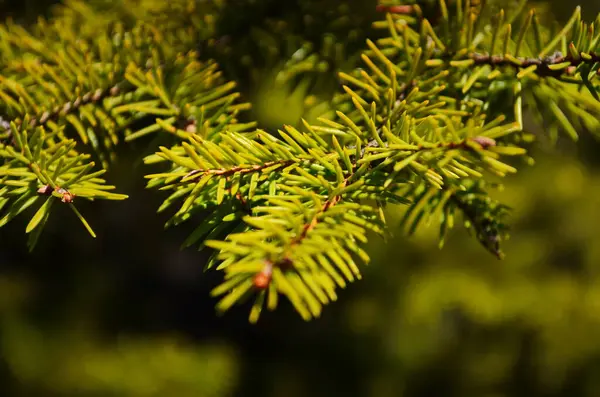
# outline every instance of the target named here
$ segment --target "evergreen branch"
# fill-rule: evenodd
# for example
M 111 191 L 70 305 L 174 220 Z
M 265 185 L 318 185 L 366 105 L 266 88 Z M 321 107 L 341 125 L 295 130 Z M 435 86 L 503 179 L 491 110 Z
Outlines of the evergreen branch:
M 338 203 L 342 206 L 333 214 L 332 200 L 327 204 L 322 203 L 315 197 L 304 204 L 314 204 L 307 214 L 301 202 L 296 202 L 291 198 L 281 197 L 270 201 L 275 205 L 256 209 L 270 214 L 263 216 L 246 217 L 245 221 L 257 229 L 251 231 L 229 235 L 226 241 L 208 241 L 207 245 L 220 250 L 219 257 L 224 261 L 219 267 L 226 271 L 226 280 L 212 292 L 214 296 L 225 295 L 216 306 L 223 312 L 249 294 L 256 294 L 256 299 L 249 318 L 253 323 L 258 319 L 264 300 L 268 296 L 267 306 L 272 310 L 277 306 L 277 292 L 287 296 L 298 312 L 307 320 L 320 315 L 322 306 L 337 298 L 335 287 L 345 287 L 347 282 L 361 277 L 353 259 L 345 251 L 349 248 L 366 261 L 369 257 L 355 244 L 355 239 L 364 240 L 364 214 L 359 217 L 352 214 L 362 207 L 352 203 Z M 298 222 L 302 219 L 311 221 L 306 223 Z M 280 214 L 288 214 L 281 219 Z
M 101 157 L 104 166 L 108 167 L 107 155 L 114 159 L 112 149 L 120 140 L 118 133 L 124 131 L 128 141 L 165 128 L 157 123 L 146 125 L 137 131 L 131 131 L 128 127 L 154 115 L 161 116 L 173 114 L 177 117 L 163 119 L 163 123 L 190 123 L 199 133 L 214 134 L 224 127 L 242 130 L 254 124 L 238 124 L 235 116 L 249 105 L 233 103 L 239 94 L 230 92 L 236 85 L 223 81 L 213 62 L 199 63 L 195 52 L 189 50 L 194 47 L 193 36 L 207 27 L 197 21 L 188 26 L 184 35 L 180 26 L 166 27 L 161 33 L 151 24 L 161 13 L 152 13 L 143 18 L 137 17 L 127 29 L 112 22 L 134 10 L 113 8 L 114 13 L 109 19 L 93 19 L 94 11 L 92 7 L 73 4 L 60 9 L 63 24 L 49 25 L 42 21 L 32 29 L 43 28 L 43 33 L 36 37 L 18 25 L 9 24 L 1 27 L 0 41 L 7 50 L 4 59 L 8 73 L 0 82 L 0 95 L 4 101 L 6 116 L 18 123 L 27 114 L 32 125 L 65 122 L 71 125 L 84 143 L 91 143 Z M 165 85 L 162 79 L 165 73 L 179 76 L 174 86 Z M 175 2 L 172 9 L 168 5 L 163 12 L 186 9 L 189 5 Z M 155 106 L 172 96 L 178 106 Z M 99 30 L 91 32 L 81 26 L 94 25 Z M 52 38 L 54 34 L 63 39 L 59 46 Z M 127 41 L 113 39 L 113 37 L 128 37 Z M 100 144 L 110 153 L 102 153 Z M 126 102 L 129 106 L 125 112 L 122 106 Z M 109 136 L 96 136 L 99 131 Z M 159 102 L 154 102 L 149 98 L 158 98 Z M 19 96 L 27 100 L 20 103 Z M 130 106 L 139 101 L 140 106 Z
M 350 37 L 349 29 L 361 28 L 364 21 L 314 11 L 317 1 L 305 0 L 294 8 L 293 16 L 311 14 L 299 23 L 278 24 L 286 19 L 281 14 L 257 27 L 233 26 L 240 31 L 222 31 L 221 24 L 233 15 L 257 9 L 253 1 L 230 7 L 215 1 L 183 1 L 97 2 L 90 6 L 74 0 L 63 5 L 51 21 L 41 20 L 29 30 L 9 22 L 0 27 L 0 210 L 0 227 L 40 199 L 46 199 L 25 228 L 33 248 L 55 201 L 69 206 L 93 235 L 92 229 L 73 204 L 78 197 L 123 200 L 124 196 L 112 193 L 87 155 L 75 152 L 76 142 L 64 134 L 75 132 L 79 141 L 94 146 L 106 168 L 117 144 L 164 131 L 172 138 L 144 163 L 165 165 L 164 172 L 147 175 L 148 187 L 170 192 L 157 211 L 179 206 L 165 226 L 179 225 L 201 214 L 202 220 L 182 245 L 214 249 L 207 267 L 225 271 L 224 281 L 213 290 L 220 313 L 253 296 L 250 321 L 256 322 L 264 306 L 273 310 L 283 294 L 305 320 L 318 317 L 326 304 L 337 299 L 336 290 L 362 277 L 356 259 L 365 264 L 370 260 L 362 248 L 369 231 L 386 235 L 385 204 L 406 204 L 403 222 L 409 235 L 431 220 L 440 220 L 440 245 L 453 224 L 455 211 L 463 214 L 464 223 L 485 248 L 500 258 L 506 207 L 492 200 L 485 188 L 489 173 L 502 177 L 517 171 L 505 158 L 524 155 L 523 109 L 528 108 L 548 123 L 551 137 L 560 128 L 576 139 L 580 125 L 600 129 L 599 67 L 600 35 L 581 20 L 580 9 L 553 37 L 540 25 L 534 12 L 523 14 L 524 1 L 509 15 L 502 10 L 494 20 L 484 13 L 484 2 L 436 0 L 437 21 L 426 18 L 434 2 L 378 6 L 375 11 L 386 12 L 386 20 L 374 25 L 385 30 L 385 38 L 373 35 L 360 55 L 366 67 L 350 70 L 352 47 L 336 43 L 336 37 Z M 302 130 L 286 125 L 276 137 L 237 119 L 250 105 L 241 102 L 236 82 L 225 80 L 222 69 L 256 76 L 258 64 L 265 65 L 283 64 L 276 81 L 320 85 L 336 70 L 344 91 L 331 102 L 336 117 L 321 118 L 318 124 L 305 123 Z M 312 33 L 310 18 L 326 28 L 328 34 Z M 260 9 L 254 22 L 266 14 Z
M 224 240 L 207 240 L 204 244 L 218 250 L 217 256 L 222 262 L 218 267 L 230 274 L 222 285 L 216 288 L 216 295 L 224 294 L 235 279 L 236 284 L 217 306 L 221 312 L 253 292 L 252 285 L 258 293 L 256 305 L 262 305 L 265 291 L 269 291 L 275 273 L 279 275 L 274 288 L 289 297 L 299 313 L 307 319 L 320 315 L 320 306 L 308 297 L 296 296 L 285 285 L 287 277 L 296 277 L 310 257 L 329 254 L 329 247 L 350 239 L 353 235 L 328 229 L 340 222 L 333 219 L 348 216 L 342 208 L 360 209 L 363 217 L 370 211 L 378 212 L 378 208 L 361 205 L 357 202 L 374 187 L 398 190 L 411 174 L 398 174 L 410 166 L 430 184 L 438 187 L 442 178 L 430 167 L 419 162 L 416 155 L 432 154 L 431 162 L 444 158 L 443 152 L 456 150 L 472 152 L 477 156 L 496 147 L 493 139 L 480 136 L 455 142 L 413 145 L 394 143 L 385 148 L 390 153 L 383 153 L 376 148 L 369 148 L 365 155 L 351 159 L 332 136 L 334 146 L 318 146 L 323 153 L 310 153 L 309 134 L 301 134 L 290 127 L 286 130 L 295 137 L 286 144 L 274 138 L 269 139 L 281 150 L 294 151 L 312 156 L 301 161 L 287 161 L 284 167 L 278 167 L 272 175 L 278 194 L 273 191 L 267 196 L 254 196 L 254 205 L 249 206 L 253 214 L 267 212 L 268 217 L 247 216 L 242 219 L 253 229 L 227 235 Z M 209 195 L 217 195 L 216 204 L 220 206 L 218 196 L 228 182 L 220 183 L 235 174 L 248 173 L 264 167 L 251 166 L 219 169 L 202 177 L 196 186 L 201 186 L 195 197 L 204 197 L 200 202 L 204 209 Z M 352 215 L 352 221 L 362 228 L 372 228 L 380 233 L 384 232 L 384 224 L 378 226 L 373 217 L 370 222 Z M 226 143 L 210 148 L 212 159 L 228 152 Z M 328 265 L 317 261 L 311 265 L 312 271 L 327 272 Z M 380 195 L 377 199 L 392 202 L 403 202 L 392 195 Z M 221 176 L 218 180 L 202 184 L 208 175 Z M 255 306 L 251 312 L 251 322 L 258 319 L 258 310 Z M 332 165 L 338 161 L 346 164 L 345 170 Z M 336 276 L 338 286 L 345 287 L 345 281 Z M 320 240 L 326 235 L 330 238 L 316 245 L 314 239 Z M 238 192 L 247 191 L 247 187 L 240 183 Z M 374 179 L 369 183 L 363 182 L 370 179 L 364 172 L 369 172 Z M 318 130 L 318 126 L 307 126 L 309 131 Z M 208 161 L 208 157 L 199 157 L 198 162 Z M 303 306 L 312 301 L 312 310 Z M 308 201 L 297 201 L 303 197 L 311 197 Z M 259 147 L 255 141 L 250 141 L 255 149 Z M 294 207 L 299 214 L 288 213 Z M 312 167 L 322 165 L 321 172 Z M 189 171 L 183 179 L 190 178 Z M 184 166 L 184 160 L 177 161 Z M 360 232 L 362 242 L 365 236 Z M 214 223 L 213 231 L 218 229 Z
M 7 209 L 0 220 L 0 228 L 33 204 L 42 196 L 47 196 L 45 204 L 40 207 L 27 226 L 26 232 L 30 233 L 29 248 L 33 249 L 49 216 L 49 211 L 55 198 L 68 205 L 94 238 L 95 234 L 85 219 L 73 204 L 76 196 L 91 199 L 124 200 L 127 196 L 110 192 L 115 186 L 106 185 L 104 180 L 99 178 L 105 170 L 93 171 L 95 162 L 87 162 L 89 155 L 81 155 L 74 151 L 75 142 L 71 140 L 63 140 L 56 142 L 57 133 L 47 133 L 43 127 L 24 127 L 12 122 L 10 126 L 13 145 L 0 144 L 0 210 L 8 205 Z M 32 123 L 26 118 L 24 124 L 28 126 Z

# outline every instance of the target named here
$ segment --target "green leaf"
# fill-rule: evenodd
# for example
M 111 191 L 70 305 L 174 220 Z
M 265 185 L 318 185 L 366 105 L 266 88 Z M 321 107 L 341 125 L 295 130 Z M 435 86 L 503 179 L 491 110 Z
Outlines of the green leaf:
M 572 124 L 563 112 L 555 101 L 549 100 L 548 106 L 550 110 L 553 114 L 564 130 L 574 141 L 578 141 L 578 134 Z
M 223 177 L 222 176 L 219 180 L 217 190 L 217 204 L 219 204 L 219 205 L 223 202 L 226 192 L 226 190 L 227 178 Z
M 9 208 L 8 212 L 0 221 L 0 227 L 5 225 L 15 217 L 35 203 L 39 198 L 37 195 L 33 196 L 27 194 L 22 196 L 12 204 Z
M 257 323 L 264 305 L 265 298 L 266 294 L 265 291 L 261 291 L 258 295 L 251 309 L 249 317 L 249 321 L 252 325 L 253 324 Z
M 37 227 L 41 223 L 42 219 L 46 217 L 51 207 L 55 200 L 51 195 L 38 210 L 34 215 L 28 224 L 26 228 L 26 233 L 29 233 Z
M 68 205 L 76 215 L 93 238 L 97 238 L 95 233 L 87 221 L 72 203 L 69 203 Z
M 253 286 L 253 281 L 249 278 L 248 278 L 237 286 L 227 295 L 217 303 L 216 309 L 221 313 L 225 312 L 233 306 L 237 302 L 248 292 L 250 291 Z
M 577 20 L 579 20 L 581 16 L 581 7 L 577 6 L 573 14 L 567 23 L 563 28 L 553 39 L 553 40 L 548 43 L 544 49 L 538 53 L 538 57 L 543 57 L 547 55 L 551 51 L 555 48 L 562 38 L 564 38 L 571 29 Z

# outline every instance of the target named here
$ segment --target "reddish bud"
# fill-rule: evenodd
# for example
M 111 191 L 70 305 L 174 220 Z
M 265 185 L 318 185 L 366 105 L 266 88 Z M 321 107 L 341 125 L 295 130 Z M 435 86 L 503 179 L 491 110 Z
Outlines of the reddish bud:
M 63 115 L 69 113 L 72 107 L 72 106 L 71 102 L 66 102 L 68 103 L 64 104 L 62 109 L 61 112 Z
M 255 275 L 253 281 L 254 286 L 259 289 L 266 289 L 269 285 L 271 281 L 272 277 L 272 271 L 273 265 L 269 261 L 265 266 L 262 271 Z
M 385 12 L 397 14 L 409 14 L 413 13 L 414 9 L 413 6 L 409 5 L 392 5 L 388 6 L 384 5 L 380 5 L 376 6 L 376 11 L 379 12 Z
M 47 185 L 40 187 L 37 191 L 38 194 L 43 195 L 49 195 L 53 192 L 53 188 L 51 186 Z
M 50 113 L 47 111 L 45 111 L 40 118 L 40 123 L 45 123 L 50 117 Z
M 92 101 L 96 102 L 100 100 L 102 98 L 103 92 L 101 89 L 97 89 L 94 93 L 92 97 Z
M 496 146 L 496 141 L 493 139 L 488 137 L 478 136 L 471 139 L 476 142 L 484 148 L 484 149 L 490 147 Z
M 74 199 L 75 195 L 67 191 L 67 190 L 63 188 L 59 188 L 58 187 L 57 192 L 62 195 L 61 201 L 64 203 L 72 203 Z
M 68 192 L 66 193 L 64 193 L 61 200 L 64 203 L 72 203 L 74 199 L 74 195 Z
M 267 274 L 263 272 L 259 272 L 254 278 L 253 283 L 256 288 L 261 289 L 265 289 L 269 286 L 272 276 Z
M 193 122 L 188 123 L 185 128 L 185 131 L 191 133 L 196 133 L 197 131 L 197 126 L 195 121 L 191 121 Z

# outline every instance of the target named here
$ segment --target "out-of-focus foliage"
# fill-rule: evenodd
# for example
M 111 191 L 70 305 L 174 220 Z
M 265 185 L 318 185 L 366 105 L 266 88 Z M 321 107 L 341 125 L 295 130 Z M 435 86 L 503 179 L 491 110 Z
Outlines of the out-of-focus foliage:
M 25 280 L 7 276 L 0 278 L 0 346 L 3 364 L 19 386 L 10 394 L 9 382 L 3 382 L 3 395 L 27 395 L 27 391 L 43 390 L 44 395 L 69 396 L 142 396 L 146 397 L 171 395 L 182 396 L 230 396 L 239 378 L 239 368 L 237 352 L 218 339 L 202 345 L 195 345 L 178 335 L 149 336 L 145 337 L 121 336 L 113 340 L 102 340 L 95 330 L 71 320 L 63 327 L 42 331 L 20 313 L 35 296 L 35 288 Z

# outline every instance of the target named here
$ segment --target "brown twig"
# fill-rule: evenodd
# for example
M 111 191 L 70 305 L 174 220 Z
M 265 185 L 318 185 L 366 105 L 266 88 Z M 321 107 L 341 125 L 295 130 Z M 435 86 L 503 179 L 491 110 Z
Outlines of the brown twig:
M 44 125 L 49 121 L 56 121 L 60 116 L 65 116 L 80 108 L 80 107 L 89 103 L 93 103 L 98 102 L 107 97 L 111 96 L 115 96 L 119 94 L 118 84 L 109 89 L 98 89 L 93 92 L 89 92 L 81 96 L 79 96 L 72 101 L 67 102 L 61 106 L 57 106 L 50 110 L 45 111 L 40 115 L 34 118 L 31 118 L 29 122 L 29 126 L 32 127 Z M 14 122 L 18 125 L 22 124 L 22 120 L 19 119 Z
M 541 58 L 529 58 L 519 57 L 511 59 L 501 55 L 493 55 L 474 53 L 469 56 L 475 63 L 475 65 L 489 65 L 493 67 L 511 66 L 520 69 L 524 69 L 534 65 L 538 66 L 535 72 L 538 76 L 545 77 L 559 77 L 567 72 L 568 74 L 570 67 L 578 67 L 580 65 L 586 63 L 592 64 L 600 62 L 600 55 L 592 53 L 592 54 L 579 55 L 577 59 L 570 55 L 565 56 L 560 52 L 556 52 L 549 56 Z M 566 62 L 570 62 L 572 66 L 559 70 L 552 70 L 550 66 L 559 64 Z
M 292 240 L 290 247 L 300 244 L 307 236 L 309 232 L 315 228 L 318 224 L 318 217 L 324 213 L 330 208 L 334 206 L 341 201 L 341 195 L 337 195 L 332 197 L 325 201 L 321 208 L 312 218 L 310 222 L 306 223 L 303 227 L 302 231 L 299 236 Z M 342 182 L 342 187 L 345 186 L 350 177 Z

